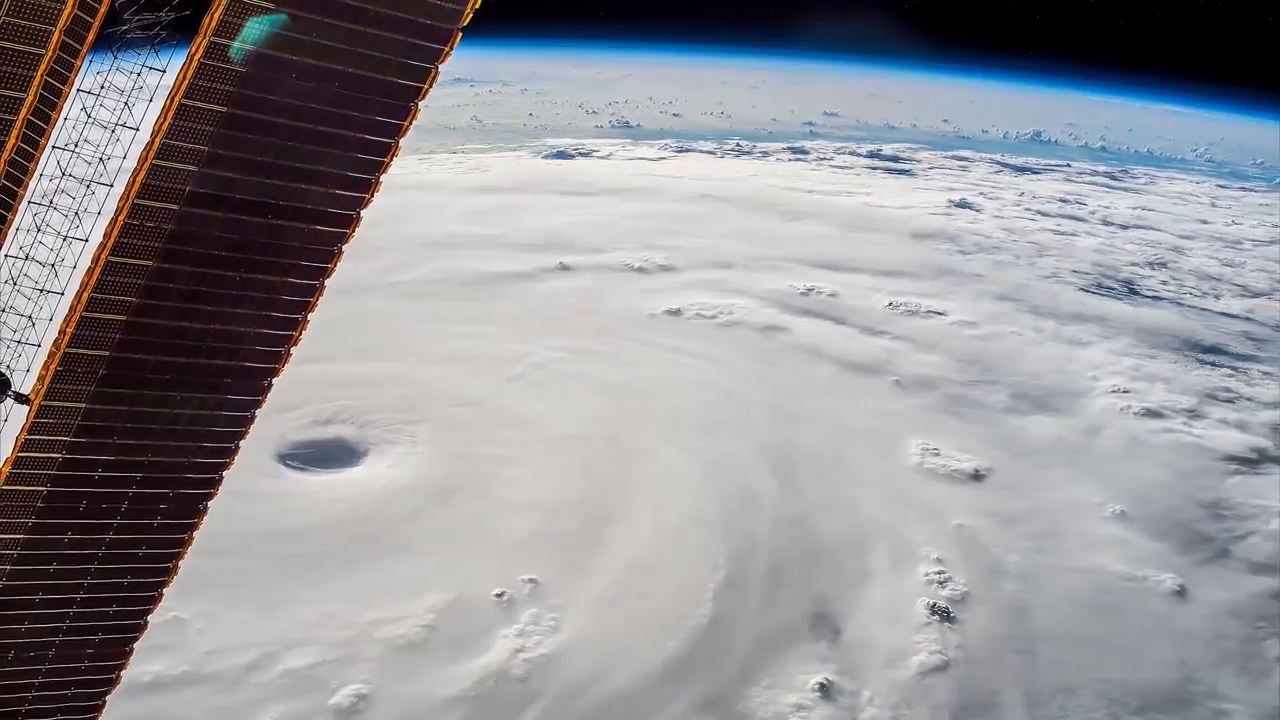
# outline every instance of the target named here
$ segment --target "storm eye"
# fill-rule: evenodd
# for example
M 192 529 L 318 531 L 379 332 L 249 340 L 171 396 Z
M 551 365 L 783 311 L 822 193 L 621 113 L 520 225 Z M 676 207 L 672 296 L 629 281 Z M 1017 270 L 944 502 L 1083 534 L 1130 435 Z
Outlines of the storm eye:
M 302 472 L 321 473 L 337 472 L 357 467 L 368 457 L 369 449 L 361 444 L 343 437 L 322 437 L 297 441 L 287 444 L 275 453 L 277 462 L 285 467 Z

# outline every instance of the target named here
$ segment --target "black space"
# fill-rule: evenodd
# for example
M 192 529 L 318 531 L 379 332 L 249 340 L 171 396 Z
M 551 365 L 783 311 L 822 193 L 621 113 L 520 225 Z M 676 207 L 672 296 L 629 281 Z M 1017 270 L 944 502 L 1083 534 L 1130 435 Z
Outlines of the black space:
M 635 2 L 601 2 L 597 0 L 485 0 L 465 35 L 471 38 L 549 35 L 572 39 L 673 40 L 825 51 L 1053 73 L 1137 85 L 1152 84 L 1197 94 L 1218 95 L 1275 108 L 1280 105 L 1275 58 L 1277 5 L 1256 0 L 1156 2 L 1149 0 L 1080 1 L 1072 3 L 1014 2 L 981 3 L 910 0 L 803 0 L 796 2 L 752 2 L 748 0 L 642 0 Z M 184 28 L 192 34 L 207 0 L 183 0 L 193 8 Z

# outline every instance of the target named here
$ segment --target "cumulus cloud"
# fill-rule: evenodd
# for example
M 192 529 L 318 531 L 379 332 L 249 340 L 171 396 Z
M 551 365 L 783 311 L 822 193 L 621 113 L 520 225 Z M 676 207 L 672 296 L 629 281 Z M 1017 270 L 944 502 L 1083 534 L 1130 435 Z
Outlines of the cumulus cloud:
M 847 63 L 734 57 L 690 63 L 687 58 L 660 52 L 602 53 L 567 47 L 522 54 L 518 68 L 511 63 L 512 47 L 471 42 L 445 68 L 461 77 L 438 85 L 411 139 L 414 147 L 448 148 L 476 141 L 470 117 L 479 112 L 485 120 L 485 143 L 600 136 L 652 139 L 726 137 L 758 140 L 820 137 L 845 141 L 925 142 L 936 147 L 991 152 L 992 148 L 1059 161 L 1090 160 L 1210 172 L 1226 177 L 1272 182 L 1280 153 L 1274 118 L 1241 118 L 1213 111 L 1103 95 L 1091 90 L 1051 89 Z M 909 174 L 908 168 L 886 167 L 879 171 Z M 840 98 L 843 109 L 831 108 L 831 99 Z

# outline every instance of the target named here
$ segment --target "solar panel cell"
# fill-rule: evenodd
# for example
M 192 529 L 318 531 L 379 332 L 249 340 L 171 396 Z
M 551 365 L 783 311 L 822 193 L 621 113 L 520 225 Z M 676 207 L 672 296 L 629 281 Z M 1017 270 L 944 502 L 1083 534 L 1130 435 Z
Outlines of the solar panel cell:
M 110 457 L 40 456 L 19 454 L 14 457 L 12 467 L 16 470 L 47 470 L 55 468 L 62 472 L 107 475 L 115 477 L 99 477 L 96 481 L 106 488 L 135 489 L 152 475 L 199 476 L 218 471 L 210 462 L 186 457 L 174 458 L 152 457 L 148 458 L 132 457 Z M 135 475 L 138 481 L 115 484 L 113 480 L 134 480 Z M 168 483 L 151 489 L 170 489 Z
M 281 298 L 308 300 L 314 296 L 321 284 L 319 278 L 310 282 L 256 275 L 229 273 L 185 266 L 156 263 L 147 279 L 152 282 L 191 288 L 225 288 L 233 284 L 237 286 L 243 294 Z
M 288 204 L 260 198 L 221 194 L 197 189 L 189 189 L 183 199 L 183 208 L 243 218 L 261 218 L 272 222 L 342 231 L 349 229 L 355 221 L 355 214 L 350 212 L 340 212 L 327 209 Z
M 211 444 L 230 444 L 239 441 L 241 435 L 234 429 L 213 429 L 202 427 L 182 427 L 139 425 L 120 425 L 96 423 L 80 423 L 57 435 L 48 435 L 55 437 L 73 437 L 87 439 L 109 439 L 124 442 L 190 443 Z M 170 378 L 154 378 L 152 379 L 170 381 L 174 387 L 185 380 Z M 33 433 L 44 428 L 33 427 Z
M 0 13 L 0 43 L 25 47 L 45 48 L 53 39 L 54 30 L 53 26 L 42 26 L 19 22 Z
M 277 312 L 246 310 L 223 307 L 214 307 L 140 299 L 127 310 L 130 318 L 135 319 L 174 322 L 184 322 L 215 327 L 249 327 L 276 332 L 288 332 L 297 327 L 299 318 L 306 312 L 306 308 L 291 312 Z M 103 300 L 102 307 L 107 304 L 106 299 L 92 296 L 85 311 L 91 312 L 99 306 L 98 300 Z
M 201 517 L 199 506 L 179 506 L 137 507 L 127 504 L 54 504 L 44 503 L 41 510 L 42 521 L 100 522 L 105 521 L 153 522 L 160 521 L 190 523 L 198 521 Z M 130 565 L 154 567 L 164 565 L 156 562 L 130 562 L 128 563 L 106 563 L 113 565 Z M 79 567 L 79 565 L 60 563 L 51 563 L 49 567 L 60 566 Z M 97 564 L 83 564 L 91 568 Z M 39 566 L 28 564 L 27 567 Z
M 0 648 L 0 659 L 6 659 L 10 662 L 0 662 L 0 681 L 15 681 L 47 679 L 52 680 L 72 679 L 80 677 L 102 677 L 104 671 L 121 662 L 123 657 L 120 651 L 65 653 L 58 658 L 68 661 L 64 663 L 49 663 L 47 657 L 42 657 L 42 653 L 20 650 L 16 648 Z M 44 663 L 34 664 L 43 659 Z
M 240 215 L 208 209 L 191 207 L 184 205 L 173 220 L 172 226 L 173 230 L 201 229 L 208 232 L 291 242 L 299 244 L 338 249 L 345 241 L 347 229 L 300 224 L 273 218 L 266 215 Z M 263 204 L 251 210 L 267 210 L 274 206 Z
M 250 61 L 247 69 L 252 70 L 256 62 L 264 62 L 267 55 L 295 58 L 323 60 L 324 66 L 341 68 L 352 75 L 361 74 L 376 77 L 383 81 L 397 81 L 411 89 L 422 84 L 445 53 L 446 48 L 427 46 L 417 53 L 424 59 L 418 62 L 383 54 L 377 44 L 370 44 L 361 49 L 351 44 L 360 40 L 355 36 L 368 35 L 357 28 L 338 26 L 323 40 L 303 35 L 294 34 L 292 26 L 286 26 Z
M 110 688 L 114 681 L 114 677 L 109 675 L 104 677 L 79 677 L 71 679 L 41 679 L 37 678 L 23 681 L 9 681 L 0 686 L 0 692 L 10 696 L 25 695 L 39 693 L 58 693 L 74 691 L 96 690 L 103 688 Z
M 293 324 L 296 328 L 296 318 L 302 317 L 310 307 L 307 300 L 238 294 L 232 291 L 195 288 L 154 284 L 146 284 L 140 294 L 140 299 L 164 304 L 167 309 L 157 311 L 156 319 L 172 321 L 190 320 L 190 315 L 182 311 L 182 305 L 192 305 L 217 308 L 225 311 L 281 315 L 294 319 Z M 224 373 L 220 372 L 213 377 L 222 377 Z M 166 311 L 179 314 L 164 314 Z
M 28 23 L 54 28 L 57 24 L 67 5 L 65 2 L 47 2 L 43 0 L 24 0 L 24 2 L 10 2 L 5 5 L 3 17 Z
M 200 167 L 204 172 L 221 173 L 281 183 L 294 183 L 358 196 L 362 199 L 366 196 L 360 191 L 368 186 L 369 178 L 380 170 L 373 158 L 348 158 L 285 143 L 257 141 L 250 147 L 235 147 L 228 151 L 210 150 Z M 253 153 L 253 148 L 264 152 Z
M 33 79 L 43 60 L 44 47 L 23 48 L 0 46 L 0 67 L 4 67 L 7 71 L 16 75 L 26 75 Z
M 187 537 L 111 536 L 84 536 L 44 537 L 34 536 L 24 538 L 22 544 L 23 551 L 50 552 L 55 551 L 110 552 L 114 551 L 181 550 L 187 546 Z M 22 595 L 13 594 L 17 590 L 9 590 L 9 584 L 0 584 L 0 610 L 4 610 L 4 599 L 26 598 L 32 603 L 37 605 L 60 595 L 46 592 L 27 592 Z M 141 592 L 127 593 L 120 589 L 116 596 L 133 595 L 131 602 L 138 602 L 137 597 L 156 599 L 159 589 Z M 125 601 L 120 597 L 113 597 L 111 592 L 103 596 L 101 607 L 108 607 Z M 78 593 L 70 593 L 66 596 L 73 596 Z
M 366 94 L 387 101 L 406 105 L 416 102 L 422 83 L 426 83 L 428 74 L 424 71 L 419 83 L 397 80 L 377 74 L 376 63 L 369 62 L 369 72 L 361 72 L 353 68 L 323 64 L 304 56 L 285 56 L 262 50 L 254 55 L 246 70 L 255 73 L 264 73 L 291 77 L 298 81 L 326 88 L 359 94 Z
M 25 712 L 33 707 L 40 708 L 73 708 L 93 704 L 96 693 L 92 690 L 80 690 L 63 693 L 50 693 L 37 689 L 32 697 L 25 699 L 19 696 L 5 695 L 0 695 L 0 713 L 5 713 L 4 718 L 16 717 L 28 720 L 33 717 Z M 63 711 L 51 717 L 62 718 L 75 717 Z M 52 703 L 45 706 L 41 703 Z M 12 715 L 8 713 L 17 713 Z
M 282 29 L 282 34 L 319 39 L 323 42 L 334 43 L 350 48 L 365 48 L 378 55 L 394 58 L 414 64 L 437 64 L 442 51 L 451 44 L 453 29 L 431 23 L 386 13 L 364 13 L 364 22 L 356 20 L 343 24 L 334 19 L 323 19 L 305 13 L 316 12 L 316 8 L 303 8 L 290 13 L 290 22 Z
M 169 490 L 147 491 L 101 489 L 96 487 L 87 490 L 80 488 L 51 488 L 37 491 L 19 487 L 0 486 L 0 502 L 17 504 L 38 505 L 45 503 L 60 504 L 79 502 L 125 503 L 141 507 L 165 506 L 177 503 L 186 503 L 198 505 L 208 502 L 209 494 L 196 491 L 175 491 Z M 95 549 L 84 553 L 90 555 L 100 554 Z M 4 554 L 4 544 L 0 542 L 0 557 Z M 23 548 L 23 553 L 31 552 L 31 548 Z
M 254 328 L 216 327 L 175 322 L 152 322 L 128 320 L 119 329 L 119 337 L 159 339 L 183 342 L 283 350 L 289 346 L 292 338 L 282 333 L 275 333 Z M 238 383 L 225 378 L 208 381 L 198 381 L 188 378 L 154 378 L 130 374 L 117 373 L 86 380 L 100 388 L 133 389 L 199 394 L 203 392 L 259 398 L 265 389 L 263 385 Z M 121 387 L 117 384 L 127 383 L 130 387 Z
M 280 10 L 288 11 L 293 19 L 292 28 L 296 33 L 298 24 L 310 30 L 307 20 L 314 17 L 378 33 L 402 38 L 411 42 L 445 45 L 451 41 L 454 29 L 461 23 L 465 12 L 463 8 L 426 1 L 403 3 L 393 7 L 383 3 L 360 3 L 347 0 L 278 0 L 274 5 Z M 378 47 L 386 41 L 380 38 L 369 42 L 369 47 Z
M 329 87 L 320 87 L 297 80 L 290 76 L 255 72 L 239 74 L 234 83 L 220 92 L 230 91 L 221 105 L 227 107 L 265 107 L 257 104 L 267 102 L 296 103 L 315 108 L 344 112 L 366 119 L 370 122 L 389 122 L 398 125 L 405 121 L 412 109 L 412 105 L 386 100 L 363 93 L 345 91 Z
M 227 236 L 197 235 L 189 232 L 161 246 L 154 246 L 145 257 L 158 265 L 204 269 L 211 272 L 284 279 L 310 283 L 317 283 L 324 278 L 327 266 L 317 262 L 307 262 L 305 258 L 311 256 L 320 259 L 332 256 L 332 250 L 328 250 L 265 240 L 254 240 L 263 252 L 256 255 L 245 255 L 239 241 L 246 239 Z M 186 241 L 206 241 L 207 250 L 176 245 Z M 293 253 L 293 260 L 277 259 L 276 252 L 286 257 Z

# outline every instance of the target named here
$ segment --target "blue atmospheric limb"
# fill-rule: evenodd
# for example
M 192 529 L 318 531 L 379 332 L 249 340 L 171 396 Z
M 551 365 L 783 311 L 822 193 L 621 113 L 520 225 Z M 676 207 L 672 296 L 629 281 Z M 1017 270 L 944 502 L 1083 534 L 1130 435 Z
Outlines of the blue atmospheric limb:
M 228 51 L 230 58 L 237 63 L 242 63 L 250 56 L 255 49 L 263 44 L 289 21 L 288 15 L 283 13 L 275 13 L 256 16 L 247 20 L 241 30 L 237 35 Z

